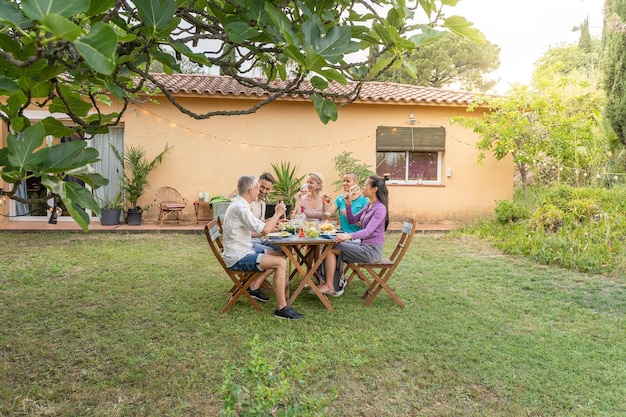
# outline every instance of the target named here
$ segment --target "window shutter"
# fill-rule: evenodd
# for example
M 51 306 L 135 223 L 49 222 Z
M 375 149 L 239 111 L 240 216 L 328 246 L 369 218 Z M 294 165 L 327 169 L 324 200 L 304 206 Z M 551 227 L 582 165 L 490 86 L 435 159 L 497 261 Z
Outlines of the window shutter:
M 378 126 L 376 134 L 376 150 L 381 152 L 388 151 L 445 151 L 445 128 L 441 127 L 402 127 Z

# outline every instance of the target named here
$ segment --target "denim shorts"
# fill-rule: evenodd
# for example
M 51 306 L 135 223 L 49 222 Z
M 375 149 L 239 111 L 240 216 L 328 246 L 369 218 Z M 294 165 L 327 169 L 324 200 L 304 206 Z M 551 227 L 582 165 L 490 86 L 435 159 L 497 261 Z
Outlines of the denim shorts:
M 257 247 L 252 248 L 256 252 L 244 256 L 244 257 L 239 260 L 232 266 L 228 269 L 236 270 L 247 271 L 264 271 L 260 268 L 261 256 L 267 252 L 267 248 Z
M 266 250 L 265 254 L 266 252 L 267 254 L 267 249 L 271 249 L 278 252 L 282 252 L 281 248 L 277 246 L 270 244 L 269 240 L 261 240 L 257 241 L 253 240 L 253 250 L 264 249 Z

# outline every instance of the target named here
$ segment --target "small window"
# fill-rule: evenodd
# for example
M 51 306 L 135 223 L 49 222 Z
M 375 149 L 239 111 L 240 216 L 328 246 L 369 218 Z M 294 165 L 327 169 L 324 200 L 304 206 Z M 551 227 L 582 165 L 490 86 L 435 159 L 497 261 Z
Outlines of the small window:
M 376 171 L 378 175 L 388 176 L 390 183 L 441 184 L 441 171 L 443 151 L 445 150 L 445 128 L 392 127 L 380 126 L 377 130 L 377 140 Z

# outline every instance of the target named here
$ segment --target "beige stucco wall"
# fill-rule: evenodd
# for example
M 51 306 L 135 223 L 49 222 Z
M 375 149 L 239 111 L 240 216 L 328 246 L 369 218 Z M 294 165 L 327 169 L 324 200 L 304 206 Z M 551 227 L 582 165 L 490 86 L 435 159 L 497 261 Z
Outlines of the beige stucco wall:
M 478 166 L 475 144 L 478 138 L 473 132 L 448 122 L 451 117 L 466 114 L 465 109 L 456 107 L 377 104 L 354 104 L 341 108 L 338 121 L 321 124 L 310 102 L 292 101 L 274 102 L 251 115 L 216 117 L 205 120 L 196 120 L 182 114 L 162 99 L 162 104 L 143 104 L 131 107 L 124 118 L 126 144 L 142 144 L 150 157 L 161 151 L 166 143 L 174 147 L 150 177 L 151 188 L 140 201 L 141 206 L 151 203 L 153 190 L 163 185 L 173 186 L 192 201 L 196 199 L 199 191 L 208 191 L 213 195 L 230 193 L 235 189 L 238 177 L 245 174 L 258 175 L 266 170 L 271 171 L 271 163 L 286 160 L 298 166 L 300 175 L 312 171 L 320 172 L 325 177 L 325 190 L 337 194 L 331 183 L 339 178 L 331 159 L 345 150 L 351 151 L 355 157 L 373 167 L 375 163 L 375 135 L 377 126 L 409 126 L 409 112 L 415 113 L 416 127 L 442 126 L 446 127 L 446 149 L 443 160 L 442 186 L 414 185 L 390 185 L 390 213 L 392 222 L 413 216 L 420 223 L 468 223 L 480 216 L 491 216 L 496 200 L 511 199 L 513 191 L 513 165 L 511 160 L 495 161 L 490 155 Z M 182 98 L 181 102 L 199 112 L 218 109 L 241 108 L 243 102 L 250 103 L 250 99 L 204 99 Z M 145 217 L 148 221 L 156 219 L 156 210 L 148 210 Z M 186 208 L 186 216 L 193 219 L 193 206 Z M 451 167 L 452 175 L 446 178 L 446 169 Z
M 166 143 L 173 147 L 160 165 L 149 175 L 150 187 L 139 201 L 140 207 L 152 204 L 154 190 L 163 185 L 173 186 L 191 201 L 195 201 L 199 191 L 209 191 L 212 196 L 219 194 L 227 195 L 235 190 L 237 179 L 244 174 L 259 175 L 264 171 L 271 171 L 271 162 L 289 161 L 298 166 L 298 173 L 302 175 L 312 171 L 320 172 L 325 178 L 325 191 L 337 196 L 338 192 L 331 183 L 340 178 L 331 159 L 344 151 L 352 151 L 355 158 L 375 167 L 376 126 L 409 126 L 409 113 L 414 113 L 417 127 L 445 126 L 446 130 L 446 149 L 443 155 L 442 184 L 437 186 L 419 185 L 389 185 L 391 222 L 413 217 L 420 223 L 469 223 L 478 217 L 492 215 L 496 200 L 511 199 L 513 191 L 513 164 L 510 158 L 496 162 L 489 154 L 481 165 L 477 164 L 476 135 L 458 125 L 449 125 L 449 118 L 466 114 L 465 108 L 445 105 L 419 106 L 402 103 L 368 104 L 356 103 L 340 108 L 338 120 L 325 125 L 320 122 L 311 102 L 298 100 L 273 102 L 253 114 L 196 120 L 181 113 L 161 97 L 161 104 L 147 103 L 131 105 L 123 118 L 126 145 L 142 144 L 150 158 L 162 151 Z M 216 110 L 244 108 L 255 102 L 253 98 L 200 98 L 196 97 L 179 98 L 181 103 L 200 113 Z M 153 205 L 144 215 L 144 221 L 155 221 L 158 213 Z M 187 220 L 194 219 L 193 205 L 189 204 L 184 213 Z M 4 123 L 0 135 L 2 146 L 6 146 L 6 129 Z M 8 214 L 8 204 L 0 208 L 0 213 Z M 447 167 L 452 169 L 452 176 L 446 177 Z

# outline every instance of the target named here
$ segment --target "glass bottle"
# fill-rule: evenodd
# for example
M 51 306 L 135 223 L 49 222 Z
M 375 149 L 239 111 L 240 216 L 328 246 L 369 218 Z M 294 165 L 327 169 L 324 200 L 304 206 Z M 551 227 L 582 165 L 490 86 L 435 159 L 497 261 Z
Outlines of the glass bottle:
M 299 227 L 299 235 L 300 239 L 305 237 L 304 229 L 306 218 L 306 216 L 304 212 L 304 207 L 302 206 L 300 207 L 301 211 L 297 216 Z

